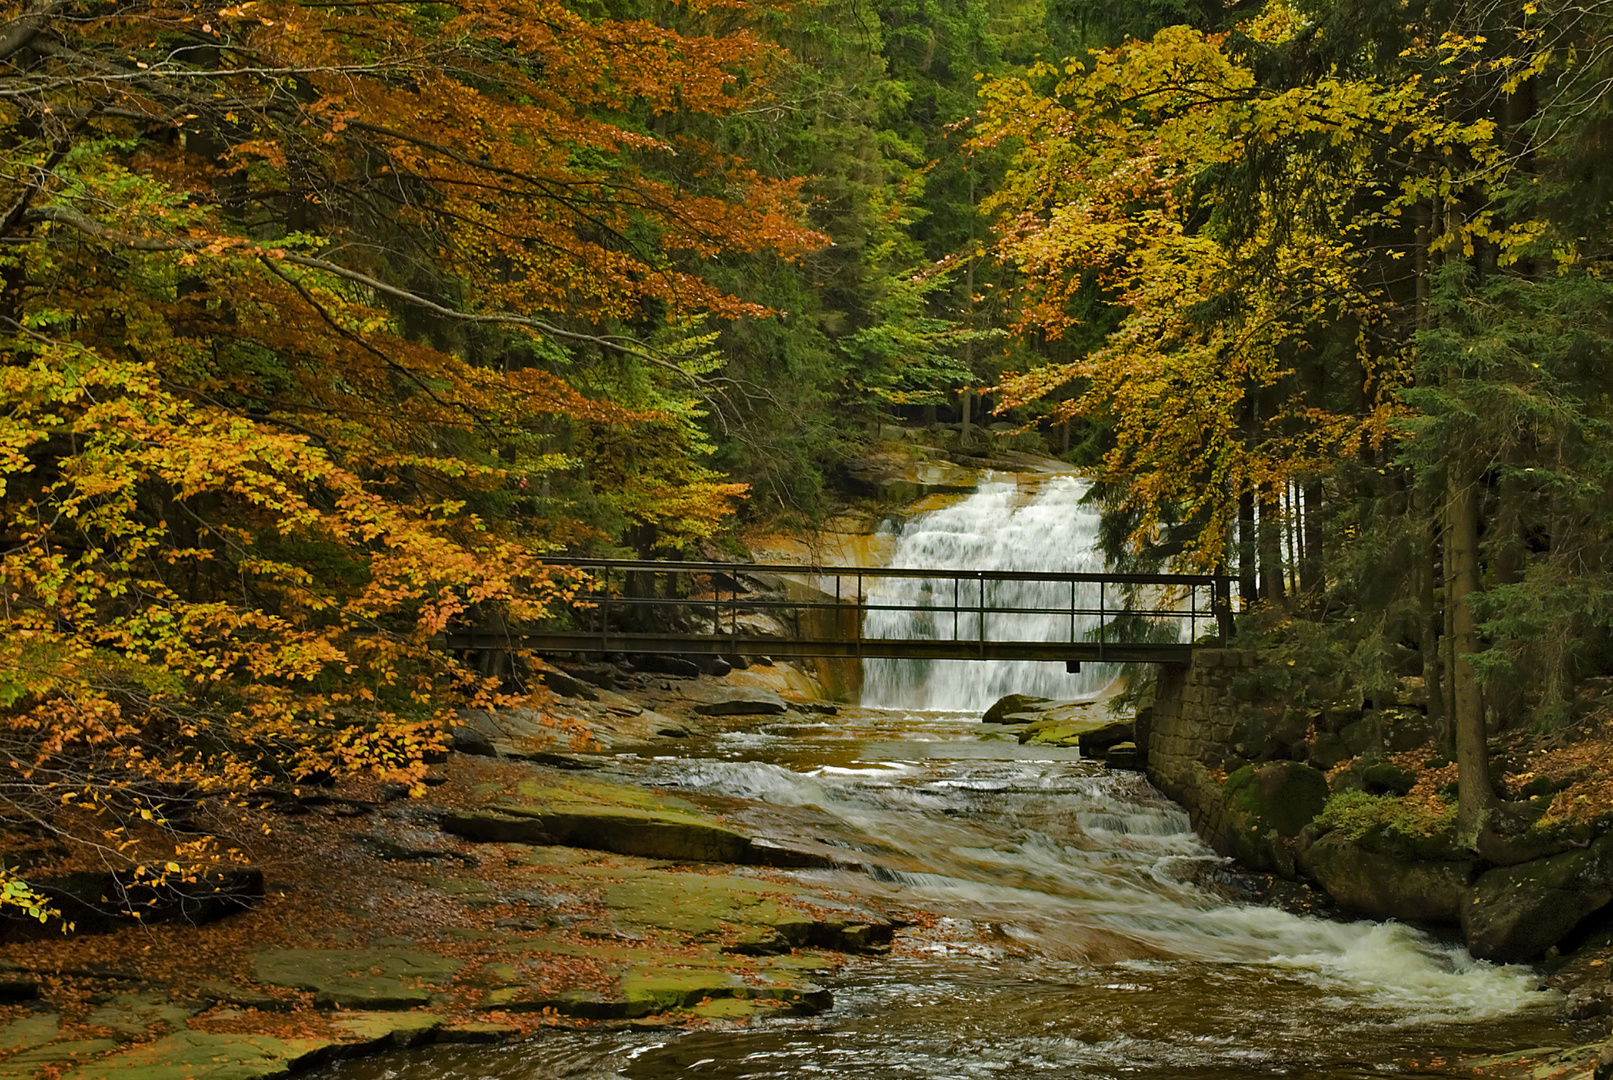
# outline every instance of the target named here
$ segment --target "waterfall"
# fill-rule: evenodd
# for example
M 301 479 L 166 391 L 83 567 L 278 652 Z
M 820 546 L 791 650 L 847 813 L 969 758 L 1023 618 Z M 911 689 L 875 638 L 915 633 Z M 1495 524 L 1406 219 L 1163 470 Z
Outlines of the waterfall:
M 1096 546 L 1098 514 L 1079 504 L 1088 486 L 1074 477 L 1055 477 L 1028 499 L 1014 483 L 990 482 L 955 506 L 917 516 L 898 529 L 892 567 L 1096 573 L 1106 569 Z M 1058 663 L 1019 661 L 929 661 L 865 659 L 861 703 L 872 706 L 969 711 L 984 709 L 1003 694 L 1022 693 L 1058 699 L 1086 698 L 1099 692 L 1118 675 L 1117 664 L 1087 664 L 1079 674 L 1067 674 Z M 930 609 L 931 602 L 951 606 L 955 583 L 944 579 L 882 579 L 872 600 L 901 606 L 901 610 L 868 612 L 863 633 L 870 638 L 974 639 L 979 631 L 978 619 L 965 612 L 955 623 L 951 610 L 942 615 Z M 1070 641 L 1068 615 L 988 615 L 989 639 Z M 1004 606 L 1067 608 L 1071 590 L 1066 583 L 992 582 L 987 600 Z M 1097 607 L 1097 585 L 1079 584 L 1076 593 L 1076 606 Z M 1077 618 L 1076 639 L 1096 625 L 1093 617 Z

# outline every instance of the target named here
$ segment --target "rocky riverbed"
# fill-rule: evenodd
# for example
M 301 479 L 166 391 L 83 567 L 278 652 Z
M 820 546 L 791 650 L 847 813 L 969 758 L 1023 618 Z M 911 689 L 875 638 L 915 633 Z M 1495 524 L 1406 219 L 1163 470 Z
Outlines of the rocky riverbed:
M 0 1079 L 54 1076 L 83 1080 L 170 1080 L 275 1076 L 394 1046 L 515 1041 L 542 1027 L 659 1028 L 740 1024 L 759 1017 L 810 1014 L 831 1003 L 822 982 L 840 966 L 885 954 L 902 927 L 928 918 L 923 909 L 874 896 L 837 894 L 793 870 L 855 865 L 856 856 L 833 844 L 781 838 L 728 818 L 704 801 L 604 779 L 590 749 L 670 751 L 687 739 L 760 722 L 820 724 L 835 707 L 811 700 L 785 669 L 689 678 L 593 670 L 580 679 L 554 674 L 555 699 L 546 714 L 468 715 L 424 799 L 375 783 L 276 792 L 242 822 L 258 836 L 244 847 L 265 875 L 262 900 L 207 926 L 168 924 L 9 944 L 0 978 Z M 1027 700 L 1004 707 L 978 735 L 1054 746 L 1096 739 L 1123 761 L 1129 741 L 1096 709 Z M 1465 1064 L 1421 1062 L 1414 1068 L 1443 1075 L 1586 1076 L 1596 1046 L 1576 1044 Z M 1564 961 L 1558 979 L 1584 990 L 1607 986 L 1607 951 L 1592 947 Z
M 588 756 L 563 753 L 564 732 L 586 730 L 595 746 L 677 739 L 709 721 L 703 714 L 786 710 L 776 693 L 704 680 L 662 697 L 677 708 L 665 715 L 598 686 L 556 699 L 548 715 L 471 716 L 425 798 L 409 799 L 373 783 L 281 792 L 250 820 L 264 834 L 244 845 L 266 876 L 262 901 L 208 926 L 169 924 L 8 944 L 0 976 L 0 1078 L 57 1075 L 77 1080 L 269 1077 L 376 1048 L 432 1041 L 479 1042 L 513 1039 L 548 1023 L 684 1024 L 821 1009 L 829 998 L 812 978 L 852 954 L 879 951 L 892 937 L 891 917 L 813 893 L 771 868 L 828 864 L 830 854 L 789 848 L 737 831 L 687 800 L 590 779 Z

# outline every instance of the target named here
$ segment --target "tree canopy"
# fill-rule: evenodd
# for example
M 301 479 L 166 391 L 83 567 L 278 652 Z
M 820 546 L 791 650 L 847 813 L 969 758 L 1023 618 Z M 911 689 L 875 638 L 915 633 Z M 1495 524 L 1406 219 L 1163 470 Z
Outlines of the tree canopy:
M 501 689 L 431 645 L 450 623 L 538 619 L 566 584 L 537 561 L 544 550 L 613 520 L 708 536 L 744 487 L 707 467 L 697 390 L 712 366 L 698 318 L 765 317 L 768 308 L 702 273 L 703 262 L 727 253 L 797 259 L 825 241 L 804 222 L 799 179 L 768 176 L 707 140 L 657 129 L 668 116 L 733 116 L 760 101 L 780 51 L 757 36 L 748 4 L 668 5 L 657 17 L 595 14 L 561 3 L 327 5 L 295 2 L 114 6 L 48 0 L 15 7 L 0 36 L 0 203 L 0 388 L 0 576 L 6 597 L 0 655 L 7 825 L 85 835 L 81 814 L 100 815 L 92 833 L 120 852 L 143 826 L 213 792 L 243 793 L 267 770 L 291 777 L 365 767 L 416 780 L 451 708 Z M 553 488 L 590 471 L 608 514 L 560 502 Z

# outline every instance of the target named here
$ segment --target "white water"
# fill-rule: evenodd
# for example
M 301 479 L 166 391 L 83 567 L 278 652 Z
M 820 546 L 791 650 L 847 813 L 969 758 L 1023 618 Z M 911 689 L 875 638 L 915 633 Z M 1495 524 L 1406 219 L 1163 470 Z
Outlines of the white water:
M 1460 947 L 1399 924 L 1335 922 L 1261 906 L 1231 904 L 1201 883 L 1226 867 L 1192 832 L 1187 816 L 1134 775 L 1106 772 L 1059 752 L 960 741 L 968 719 L 905 717 L 936 742 L 904 738 L 903 742 L 863 744 L 875 753 L 842 764 L 759 761 L 735 738 L 731 758 L 660 762 L 652 780 L 682 790 L 747 799 L 772 807 L 811 807 L 842 823 L 837 833 L 869 856 L 868 871 L 904 903 L 952 913 L 958 929 L 954 938 L 933 943 L 934 956 L 998 959 L 1005 939 L 1053 965 L 1118 964 L 1138 986 L 1169 981 L 1181 964 L 1240 965 L 1255 984 L 1275 978 L 1293 980 L 1322 993 L 1318 1000 L 1352 1010 L 1363 1028 L 1484 1021 L 1545 1001 L 1532 970 L 1475 961 Z M 978 927 L 989 919 L 993 936 L 982 942 Z
M 1026 497 L 1014 483 L 989 482 L 959 504 L 916 517 L 900 528 L 891 566 L 903 568 L 1097 573 L 1106 569 L 1096 546 L 1097 514 L 1079 504 L 1087 485 L 1073 477 L 1056 477 L 1034 496 Z M 864 661 L 862 703 L 875 707 L 980 711 L 1005 694 L 1020 693 L 1059 699 L 1076 699 L 1095 695 L 1116 678 L 1115 665 L 1087 664 L 1079 674 L 1068 674 L 1057 664 L 1043 662 L 919 661 L 877 659 Z M 937 612 L 930 605 L 970 604 L 975 599 L 946 579 L 882 579 L 875 602 L 904 605 L 902 610 L 870 612 L 863 623 L 866 637 L 977 640 L 980 620 L 971 613 Z M 1073 627 L 1068 615 L 988 615 L 987 640 L 1080 641 L 1097 626 L 1095 617 L 1077 617 Z M 987 587 L 988 602 L 1013 607 L 1065 608 L 1071 605 L 1071 587 L 1062 583 L 994 582 Z M 1097 607 L 1098 585 L 1077 585 L 1074 607 Z

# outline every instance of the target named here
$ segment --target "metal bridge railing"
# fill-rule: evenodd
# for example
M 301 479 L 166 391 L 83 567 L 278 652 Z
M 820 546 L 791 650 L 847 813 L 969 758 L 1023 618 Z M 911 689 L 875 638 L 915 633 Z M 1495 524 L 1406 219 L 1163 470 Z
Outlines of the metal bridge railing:
M 521 648 L 573 652 L 675 652 L 717 654 L 749 651 L 788 656 L 876 656 L 991 659 L 1179 660 L 1203 632 L 1216 643 L 1224 643 L 1231 617 L 1229 578 L 1213 575 L 1141 574 L 890 568 L 601 559 L 550 559 L 549 565 L 581 571 L 584 580 L 562 622 L 517 635 L 451 634 L 450 648 Z M 1119 618 L 1178 621 L 1187 640 L 1173 644 L 1115 640 L 1113 620 Z M 921 612 L 932 625 L 924 637 L 869 637 L 866 632 L 871 613 Z M 882 594 L 877 585 L 895 579 L 925 582 L 923 602 Z M 1007 599 L 995 583 L 1035 583 L 1043 586 L 1041 602 Z M 1029 616 L 1043 619 L 1042 632 L 1035 638 L 1012 636 Z M 1047 632 L 1053 616 L 1067 628 L 1063 634 Z M 758 628 L 759 618 L 776 624 L 769 633 Z M 1138 594 L 1148 595 L 1147 606 L 1137 606 Z M 1044 599 L 1056 587 L 1058 603 Z

